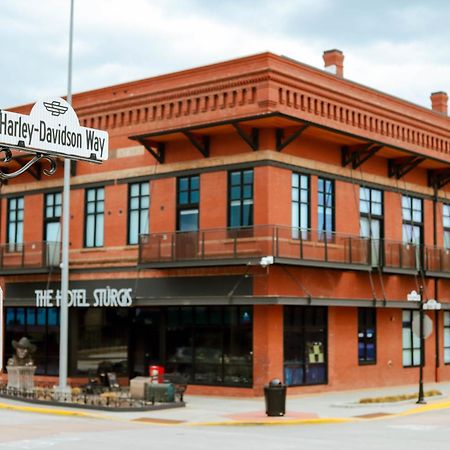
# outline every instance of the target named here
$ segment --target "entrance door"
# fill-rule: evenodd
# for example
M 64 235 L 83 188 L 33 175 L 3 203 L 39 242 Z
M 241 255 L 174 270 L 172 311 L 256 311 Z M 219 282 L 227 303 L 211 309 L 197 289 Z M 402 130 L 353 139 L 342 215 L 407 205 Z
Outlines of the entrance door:
M 149 376 L 148 367 L 151 365 L 163 365 L 162 356 L 161 322 L 162 318 L 162 312 L 157 308 L 136 308 L 134 317 L 132 321 L 132 325 L 129 350 L 130 371 L 130 377 L 139 376 Z

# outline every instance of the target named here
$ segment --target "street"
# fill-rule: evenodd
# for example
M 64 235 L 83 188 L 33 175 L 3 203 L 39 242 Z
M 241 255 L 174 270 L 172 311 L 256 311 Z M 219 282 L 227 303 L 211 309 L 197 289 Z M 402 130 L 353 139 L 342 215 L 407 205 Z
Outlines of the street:
M 217 450 L 235 448 L 258 449 L 296 449 L 306 446 L 310 446 L 316 449 L 341 449 L 344 444 L 346 450 L 361 449 L 395 449 L 422 450 L 426 448 L 434 450 L 448 449 L 450 438 L 450 408 L 435 411 L 398 417 L 381 417 L 373 419 L 360 419 L 354 422 L 338 424 L 233 426 L 195 426 L 183 424 L 149 423 L 131 421 L 127 418 L 103 419 L 56 416 L 29 412 L 0 410 L 0 448 L 23 449 L 39 449 L 50 448 L 66 450 L 75 449 L 141 449 L 154 447 L 164 449 L 204 449 L 213 448 Z

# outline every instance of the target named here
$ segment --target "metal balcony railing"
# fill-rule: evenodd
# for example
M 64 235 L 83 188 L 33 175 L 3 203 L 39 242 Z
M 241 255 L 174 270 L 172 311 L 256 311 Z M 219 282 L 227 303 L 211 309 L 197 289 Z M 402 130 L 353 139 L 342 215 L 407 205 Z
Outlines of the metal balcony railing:
M 4 244 L 0 245 L 0 273 L 40 272 L 44 272 L 59 266 L 61 261 L 61 246 L 60 242 L 48 242 L 14 243 Z
M 428 274 L 442 275 L 450 278 L 450 249 L 442 248 L 431 246 L 426 246 L 424 250 L 425 270 Z
M 240 264 L 265 256 L 271 255 L 280 263 L 316 266 L 364 268 L 370 267 L 371 257 L 370 240 L 359 236 L 332 232 L 268 225 L 239 228 L 211 229 L 187 232 L 154 233 L 140 236 L 139 255 L 139 264 L 151 267 L 173 267 L 211 265 Z
M 381 260 L 377 263 L 385 270 L 395 272 L 416 272 L 420 270 L 422 263 L 422 253 L 421 255 L 422 246 L 410 243 L 406 243 L 398 241 L 385 240 L 381 240 L 380 251 L 380 256 Z

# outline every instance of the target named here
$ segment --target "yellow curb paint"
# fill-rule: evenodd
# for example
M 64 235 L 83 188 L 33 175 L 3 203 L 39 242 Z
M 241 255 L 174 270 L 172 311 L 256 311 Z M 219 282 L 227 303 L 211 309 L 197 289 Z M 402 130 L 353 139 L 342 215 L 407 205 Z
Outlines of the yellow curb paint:
M 45 414 L 65 416 L 74 416 L 90 418 L 101 419 L 118 420 L 111 417 L 78 411 L 62 410 L 47 408 L 14 405 L 2 403 L 0 403 L 0 409 L 4 409 L 17 411 L 38 413 Z
M 361 420 L 357 418 L 318 418 L 316 419 L 297 419 L 278 421 L 234 421 L 212 422 L 195 422 L 182 424 L 189 426 L 259 426 L 272 425 L 270 426 L 279 425 L 296 425 L 319 424 L 325 424 L 342 423 L 355 422 Z
M 399 416 L 402 416 L 421 413 L 424 412 L 446 409 L 450 408 L 450 401 L 446 401 L 448 402 L 442 402 L 420 406 L 404 411 L 395 415 Z

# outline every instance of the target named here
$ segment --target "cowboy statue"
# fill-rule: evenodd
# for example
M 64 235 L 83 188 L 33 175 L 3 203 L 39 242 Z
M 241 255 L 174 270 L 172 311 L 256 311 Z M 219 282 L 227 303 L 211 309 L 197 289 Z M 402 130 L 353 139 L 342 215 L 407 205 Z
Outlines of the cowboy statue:
M 8 359 L 8 366 L 34 366 L 34 363 L 32 359 L 31 354 L 36 351 L 36 346 L 30 342 L 27 337 L 22 337 L 19 341 L 13 340 L 12 345 L 15 350 L 15 353 L 13 357 Z

